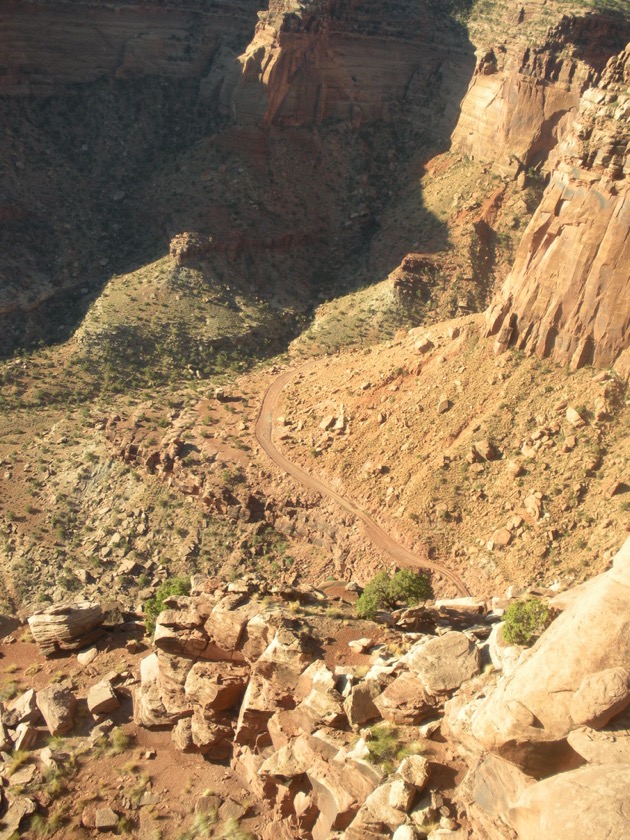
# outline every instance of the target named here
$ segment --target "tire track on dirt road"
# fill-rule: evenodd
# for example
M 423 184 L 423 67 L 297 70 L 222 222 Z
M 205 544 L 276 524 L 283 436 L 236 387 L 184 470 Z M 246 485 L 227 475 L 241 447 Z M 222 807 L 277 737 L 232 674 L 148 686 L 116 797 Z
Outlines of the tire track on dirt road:
M 277 402 L 286 385 L 302 373 L 320 362 L 312 362 L 306 365 L 283 372 L 271 384 L 264 395 L 255 427 L 255 435 L 258 442 L 270 459 L 285 472 L 305 487 L 333 500 L 341 507 L 353 515 L 363 523 L 369 538 L 378 549 L 391 557 L 398 565 L 412 568 L 425 569 L 439 573 L 453 584 L 460 595 L 466 596 L 470 593 L 463 581 L 456 573 L 440 564 L 417 556 L 400 544 L 384 531 L 375 521 L 352 502 L 341 495 L 316 476 L 312 475 L 284 456 L 272 441 L 275 429 Z

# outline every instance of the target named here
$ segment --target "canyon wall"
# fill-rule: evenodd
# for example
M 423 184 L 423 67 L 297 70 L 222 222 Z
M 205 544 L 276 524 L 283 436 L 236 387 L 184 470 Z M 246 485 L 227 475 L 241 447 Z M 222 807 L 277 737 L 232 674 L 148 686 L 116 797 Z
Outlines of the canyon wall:
M 577 368 L 589 363 L 599 367 L 615 365 L 626 378 L 630 373 L 630 297 L 628 285 L 630 265 L 630 45 L 609 62 L 598 85 L 585 91 L 569 132 L 553 156 L 551 180 L 519 246 L 512 271 L 487 314 L 487 334 L 497 335 L 496 348 L 500 351 L 511 345 Z
M 418 120 L 431 118 L 431 130 L 434 135 L 440 134 L 442 114 L 452 117 L 459 101 L 461 85 L 467 83 L 474 66 L 472 47 L 462 26 L 430 4 L 398 0 L 385 4 L 372 0 L 355 3 L 344 0 L 310 0 L 306 2 L 271 0 L 268 11 L 262 13 L 252 41 L 239 60 L 240 66 L 225 89 L 230 107 L 239 122 L 290 126 L 317 125 L 328 119 L 350 120 L 357 127 L 366 121 L 396 119 L 404 108 L 419 109 Z M 454 101 L 448 101 L 455 90 Z
M 7 0 L 0 10 L 0 121 L 7 128 L 0 137 L 0 313 L 8 327 L 0 332 L 0 352 L 41 337 L 58 318 L 71 326 L 66 310 L 89 294 L 96 294 L 108 278 L 166 253 L 172 235 L 187 232 L 220 241 L 300 238 L 316 216 L 319 246 L 312 276 L 352 276 L 346 256 L 366 245 L 386 204 L 393 205 L 412 158 L 417 170 L 433 152 L 446 150 L 452 133 L 452 152 L 482 160 L 508 179 L 531 167 L 549 169 L 556 144 L 566 136 L 582 96 L 599 78 L 607 60 L 630 40 L 630 23 L 621 16 L 598 14 L 561 15 L 570 5 L 529 0 L 518 6 L 497 0 L 489 13 L 475 9 L 468 30 L 433 0 L 272 0 L 264 10 L 258 0 L 170 0 L 102 2 L 95 0 Z M 552 183 L 519 249 L 513 271 L 492 311 L 490 331 L 543 353 L 580 363 L 607 363 L 619 355 L 628 321 L 620 313 L 624 285 L 617 279 L 624 266 L 625 174 L 590 152 L 594 145 L 623 144 L 624 118 L 608 115 L 606 102 L 594 116 L 585 97 L 581 109 L 593 122 L 592 137 L 580 139 L 577 127 L 557 156 Z M 256 266 L 259 288 L 271 288 L 274 270 Z M 272 159 L 270 149 L 291 148 L 292 161 Z M 542 231 L 543 222 L 557 211 L 558 220 Z M 376 273 L 368 255 L 363 276 Z M 605 84 L 615 83 L 608 69 Z
M 0 11 L 0 121 L 8 128 L 0 137 L 0 313 L 7 328 L 0 331 L 0 353 L 34 340 L 67 337 L 80 320 L 87 295 L 97 295 L 108 278 L 166 254 L 171 236 L 188 231 L 220 240 L 280 238 L 313 228 L 313 218 L 326 217 L 317 267 L 310 274 L 324 276 L 361 245 L 372 216 L 365 195 L 381 189 L 382 178 L 373 186 L 374 170 L 389 168 L 396 134 L 413 120 L 416 132 L 445 149 L 460 102 L 474 68 L 474 56 L 464 28 L 425 0 L 396 0 L 385 7 L 375 0 L 329 0 L 299 4 L 290 0 L 272 0 L 268 10 L 257 0 L 176 0 L 108 3 L 95 0 L 8 0 Z M 264 265 L 249 270 L 274 297 L 274 281 Z M 270 150 L 288 142 L 294 159 L 278 166 Z M 357 132 L 380 119 L 390 126 L 364 141 Z M 308 174 L 325 164 L 327 179 Z M 302 274 L 302 262 L 297 260 L 292 271 Z M 392 176 L 385 196 L 395 192 Z M 348 147 L 359 151 L 346 161 Z
M 0 96 L 15 95 L 48 96 L 64 92 L 69 85 L 83 84 L 105 78 L 125 79 L 156 75 L 171 78 L 202 77 L 220 48 L 227 42 L 236 49 L 243 46 L 254 26 L 259 0 L 219 0 L 209 3 L 204 0 L 157 2 L 124 2 L 108 3 L 91 0 L 37 0 L 30 2 L 7 0 L 0 9 Z
M 478 63 L 468 91 L 461 104 L 461 113 L 452 138 L 453 149 L 478 160 L 489 162 L 502 175 L 516 174 L 519 170 L 543 164 L 569 124 L 585 89 L 596 81 L 609 58 L 623 49 L 630 36 L 630 24 L 613 15 L 565 16 L 542 35 L 532 34 L 532 26 L 541 26 L 541 10 L 537 2 L 531 1 L 508 9 L 493 33 L 501 40 L 478 43 Z

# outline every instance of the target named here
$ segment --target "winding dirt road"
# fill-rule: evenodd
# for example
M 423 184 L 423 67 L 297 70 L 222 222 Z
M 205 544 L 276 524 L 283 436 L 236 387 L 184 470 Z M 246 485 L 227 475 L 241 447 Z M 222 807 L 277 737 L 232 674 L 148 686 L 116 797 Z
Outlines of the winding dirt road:
M 312 362 L 296 369 L 291 369 L 278 376 L 265 393 L 255 427 L 255 435 L 258 443 L 275 464 L 307 488 L 316 491 L 321 495 L 332 499 L 343 508 L 362 521 L 370 539 L 376 547 L 387 554 L 400 566 L 427 569 L 437 572 L 450 581 L 461 595 L 465 596 L 470 594 L 462 579 L 458 575 L 441 565 L 415 555 L 397 542 L 366 514 L 350 501 L 320 480 L 289 460 L 278 450 L 273 441 L 277 402 L 282 391 L 289 382 L 317 363 Z

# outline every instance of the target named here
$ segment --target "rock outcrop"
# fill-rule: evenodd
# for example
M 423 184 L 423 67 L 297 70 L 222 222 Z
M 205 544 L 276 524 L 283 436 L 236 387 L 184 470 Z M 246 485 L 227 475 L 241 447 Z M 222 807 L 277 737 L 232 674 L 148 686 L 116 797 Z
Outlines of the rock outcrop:
M 628 810 L 628 786 L 630 782 L 630 765 L 614 764 L 602 767 L 584 767 L 546 779 L 526 789 L 508 813 L 510 821 L 517 833 L 519 840 L 538 840 L 542 837 L 557 838 L 568 836 L 599 838 L 630 838 L 630 814 Z
M 103 635 L 104 615 L 100 605 L 88 601 L 76 603 L 55 605 L 29 617 L 28 621 L 31 633 L 44 655 L 49 656 L 61 651 L 79 650 L 91 644 Z
M 487 314 L 487 334 L 496 335 L 496 350 L 501 351 L 511 346 L 570 365 L 574 369 L 589 364 L 602 367 L 615 365 L 624 378 L 630 377 L 630 311 L 628 290 L 630 190 L 630 46 L 609 61 L 598 85 L 585 91 L 570 131 L 555 153 L 551 180 L 517 250 L 513 268 Z
M 460 722 L 468 732 L 464 737 L 468 744 L 474 743 L 480 751 L 489 750 L 530 768 L 549 761 L 554 752 L 563 749 L 570 732 L 586 725 L 598 730 L 630 704 L 630 539 L 615 557 L 612 569 L 598 578 L 557 618 L 534 646 L 522 656 L 513 672 L 500 680 L 494 691 L 451 719 L 451 732 L 455 733 Z
M 505 29 L 497 26 L 491 31 L 502 40 L 491 42 L 477 34 L 478 58 L 476 70 L 461 106 L 461 113 L 452 136 L 453 148 L 471 157 L 488 162 L 503 175 L 515 175 L 519 170 L 544 163 L 566 129 L 585 89 L 594 83 L 608 58 L 623 47 L 630 34 L 630 28 L 616 17 L 597 14 L 563 17 L 557 25 L 548 30 L 540 4 L 530 1 L 517 5 L 510 4 L 501 21 Z
M 611 569 L 576 590 L 575 597 L 566 599 L 568 605 L 529 651 L 525 651 L 511 673 L 502 675 L 498 680 L 488 676 L 468 683 L 447 705 L 441 733 L 462 747 L 471 768 L 458 793 L 477 836 L 494 840 L 515 836 L 522 840 L 542 837 L 561 838 L 567 831 L 599 839 L 630 836 L 625 788 L 630 770 L 630 735 L 627 709 L 630 703 L 630 538 L 616 555 Z M 575 768 L 585 759 L 589 766 Z
M 330 118 L 349 120 L 356 126 L 378 119 L 391 120 L 402 103 L 417 109 L 419 118 L 426 118 L 429 109 L 433 111 L 433 132 L 443 131 L 457 103 L 443 100 L 472 72 L 471 52 L 463 30 L 445 15 L 425 4 L 412 4 L 399 0 L 386 6 L 373 0 L 364 0 L 357 4 L 327 0 L 309 0 L 305 2 L 283 2 L 272 0 L 268 11 L 262 12 L 254 37 L 240 60 L 240 71 L 227 78 L 223 94 L 239 122 L 283 126 L 311 126 Z

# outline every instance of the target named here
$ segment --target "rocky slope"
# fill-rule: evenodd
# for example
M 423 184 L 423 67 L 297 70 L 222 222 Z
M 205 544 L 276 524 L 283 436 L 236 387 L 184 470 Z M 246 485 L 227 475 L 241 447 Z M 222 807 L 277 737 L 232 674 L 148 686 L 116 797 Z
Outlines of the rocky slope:
M 630 314 L 628 310 L 628 267 L 630 263 L 630 239 L 628 235 L 628 215 L 630 211 L 630 52 L 628 48 L 609 61 L 598 85 L 585 91 L 570 131 L 555 153 L 551 181 L 516 253 L 514 267 L 488 313 L 488 334 L 497 334 L 497 349 L 501 350 L 510 345 L 551 358 L 574 369 L 589 364 L 600 367 L 616 365 L 624 376 L 629 376 Z
M 3 817 L 6 829 L 31 840 L 44 822 L 54 832 L 85 838 L 96 828 L 144 837 L 159 829 L 163 837 L 248 838 L 295 840 L 509 840 L 559 839 L 569 825 L 597 840 L 630 837 L 625 801 L 630 767 L 628 614 L 630 541 L 626 541 L 607 571 L 578 589 L 541 593 L 550 611 L 547 627 L 530 650 L 505 642 L 505 610 L 517 603 L 514 595 L 432 602 L 379 614 L 380 624 L 355 618 L 353 604 L 360 589 L 355 583 L 323 591 L 310 587 L 272 586 L 250 575 L 229 585 L 200 575 L 191 579 L 190 594 L 167 596 L 148 652 L 135 616 L 89 603 L 69 604 L 31 615 L 28 624 L 42 653 L 4 629 L 5 658 L 26 691 L 20 694 L 16 680 L 5 694 L 0 732 L 5 747 L 18 746 L 20 759 L 3 756 Z M 100 796 L 93 796 L 93 771 L 99 767 Z M 190 779 L 177 800 L 177 779 L 181 773 Z M 55 738 L 47 748 L 40 745 L 46 731 Z M 24 671 L 27 651 L 37 667 Z M 115 649 L 119 668 L 111 670 Z
M 5 352 L 20 344 L 68 335 L 112 274 L 129 273 L 167 253 L 172 236 L 185 233 L 213 238 L 227 251 L 246 255 L 234 265 L 207 258 L 202 272 L 207 286 L 241 286 L 255 278 L 260 302 L 274 307 L 279 293 L 304 310 L 336 277 L 352 271 L 352 258 L 370 236 L 375 214 L 397 191 L 391 168 L 424 142 L 443 147 L 454 124 L 455 109 L 473 69 L 472 49 L 462 28 L 440 10 L 402 3 L 385 11 L 377 4 L 274 4 L 257 19 L 258 8 L 247 1 L 237 7 L 207 2 L 153 4 L 13 2 L 2 11 L 6 58 L 0 94 L 3 122 L 12 127 L 3 137 L 3 263 L 0 281 L 0 312 L 8 321 L 1 340 Z M 385 118 L 390 125 L 376 137 L 368 127 Z M 290 333 L 289 322 L 276 306 L 278 325 Z M 293 274 L 302 279 L 293 291 L 283 278 Z M 270 253 L 268 239 L 283 245 Z

